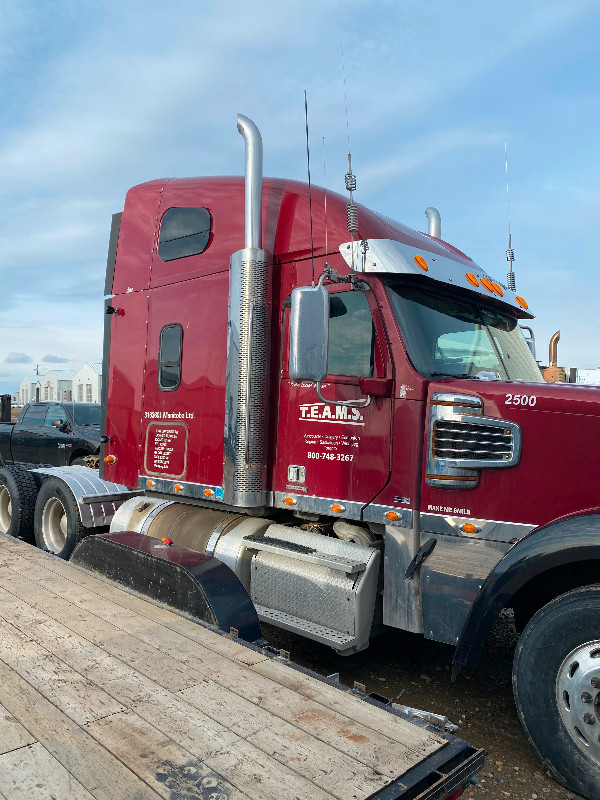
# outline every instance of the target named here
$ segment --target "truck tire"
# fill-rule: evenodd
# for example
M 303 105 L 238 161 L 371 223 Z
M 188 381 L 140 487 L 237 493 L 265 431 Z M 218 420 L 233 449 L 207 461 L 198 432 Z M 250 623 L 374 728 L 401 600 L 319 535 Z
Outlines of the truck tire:
M 32 475 L 23 467 L 15 465 L 8 465 L 0 468 L 0 532 L 29 541 L 33 541 L 33 521 L 35 504 L 38 487 Z
M 59 557 L 67 560 L 76 545 L 89 531 L 82 525 L 78 507 L 74 497 L 69 488 L 58 478 L 49 478 L 41 485 L 35 506 L 34 519 L 35 542 L 38 547 Z
M 600 584 L 569 591 L 549 603 L 534 615 L 525 628 L 516 648 L 513 669 L 513 688 L 520 719 L 534 747 L 552 774 L 559 783 L 591 800 L 600 800 Z

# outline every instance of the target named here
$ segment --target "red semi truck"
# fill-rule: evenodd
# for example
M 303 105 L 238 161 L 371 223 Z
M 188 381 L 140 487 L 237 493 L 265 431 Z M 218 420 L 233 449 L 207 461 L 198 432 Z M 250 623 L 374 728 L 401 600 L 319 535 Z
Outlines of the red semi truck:
M 86 469 L 11 470 L 11 488 L 0 495 L 0 521 L 34 523 L 38 545 L 67 558 L 81 536 L 110 524 L 111 532 L 136 531 L 217 557 L 233 570 L 248 591 L 261 620 L 326 644 L 345 655 L 360 651 L 386 626 L 419 633 L 430 639 L 455 645 L 454 671 L 477 662 L 487 635 L 502 609 L 512 608 L 521 634 L 514 661 L 515 698 L 525 730 L 557 780 L 593 800 L 600 799 L 600 511 L 591 443 L 600 441 L 600 396 L 596 389 L 545 384 L 518 325 L 532 316 L 526 301 L 441 238 L 439 215 L 429 208 L 430 233 L 419 233 L 334 194 L 293 181 L 262 178 L 262 142 L 254 123 L 238 116 L 238 128 L 246 143 L 246 177 L 155 180 L 130 189 L 123 212 L 113 217 L 107 270 L 101 477 Z

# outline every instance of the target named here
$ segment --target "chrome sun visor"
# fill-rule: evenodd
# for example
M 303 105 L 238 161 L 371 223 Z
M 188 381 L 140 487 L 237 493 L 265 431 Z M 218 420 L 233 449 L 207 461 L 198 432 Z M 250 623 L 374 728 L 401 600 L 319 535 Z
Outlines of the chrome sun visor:
M 358 272 L 397 275 L 414 275 L 433 280 L 450 286 L 475 292 L 486 298 L 506 305 L 515 310 L 519 318 L 532 318 L 533 314 L 528 309 L 528 304 L 504 283 L 489 275 L 473 261 L 466 263 L 423 249 L 394 240 L 384 239 L 369 239 L 343 243 L 339 249 L 347 264 Z

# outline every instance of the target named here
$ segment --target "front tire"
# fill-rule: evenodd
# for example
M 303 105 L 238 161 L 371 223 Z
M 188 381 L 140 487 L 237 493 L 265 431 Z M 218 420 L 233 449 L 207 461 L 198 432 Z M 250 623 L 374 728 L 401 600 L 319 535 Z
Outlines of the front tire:
M 520 719 L 533 745 L 552 774 L 561 784 L 591 800 L 600 800 L 600 585 L 594 585 L 569 592 L 557 598 L 538 611 L 528 623 L 517 645 L 513 669 L 513 688 Z
M 55 555 L 60 558 L 68 559 L 77 543 L 89 532 L 81 523 L 78 506 L 70 490 L 60 479 L 50 478 L 43 483 L 38 495 L 35 507 L 34 520 L 35 540 L 38 547 Z
M 33 476 L 22 467 L 15 465 L 10 465 L 0 468 L 0 532 L 29 541 L 33 539 L 33 521 L 35 502 L 38 489 Z

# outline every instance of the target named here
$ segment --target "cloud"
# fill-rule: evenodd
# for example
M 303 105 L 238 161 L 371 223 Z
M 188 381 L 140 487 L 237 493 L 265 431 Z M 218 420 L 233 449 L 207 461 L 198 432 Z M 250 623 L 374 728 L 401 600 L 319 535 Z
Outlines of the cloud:
M 12 352 L 4 359 L 5 363 L 18 364 L 27 364 L 33 361 L 32 357 L 23 353 Z
M 71 359 L 52 355 L 53 354 L 48 354 L 41 359 L 43 362 L 59 364 L 60 363 L 68 363 Z

